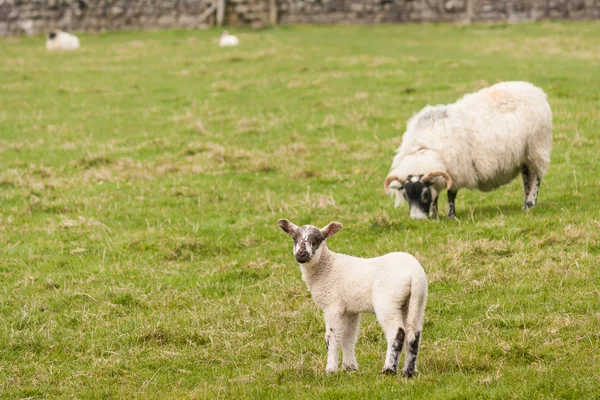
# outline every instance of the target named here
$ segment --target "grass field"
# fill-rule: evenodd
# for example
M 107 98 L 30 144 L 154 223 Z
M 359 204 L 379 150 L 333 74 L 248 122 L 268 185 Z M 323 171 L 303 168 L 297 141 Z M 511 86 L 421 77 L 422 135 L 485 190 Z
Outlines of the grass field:
M 540 23 L 516 25 L 407 25 L 360 27 L 289 27 L 260 31 L 238 31 L 242 46 L 226 50 L 216 47 L 217 31 L 131 32 L 81 35 L 82 49 L 74 53 L 47 54 L 42 37 L 0 39 L 0 398 L 154 398 L 158 399 L 295 398 L 499 398 L 600 398 L 600 209 L 598 191 L 600 180 L 600 47 L 598 23 Z M 408 118 L 425 105 L 452 102 L 464 94 L 501 80 L 528 80 L 547 91 L 554 115 L 554 146 L 550 171 L 542 183 L 538 206 L 528 214 L 523 211 L 520 179 L 492 193 L 460 191 L 457 200 L 457 220 L 410 221 L 407 208 L 395 209 L 381 187 Z M 423 264 L 428 275 L 430 292 L 417 378 L 380 376 L 386 346 L 374 316 L 363 317 L 357 352 L 360 371 L 325 377 L 324 325 L 292 257 L 291 241 L 274 223 L 281 217 L 322 226 L 337 219 L 345 228 L 328 242 L 331 250 L 368 257 L 396 250 L 412 252 Z M 445 194 L 439 206 L 447 210 Z

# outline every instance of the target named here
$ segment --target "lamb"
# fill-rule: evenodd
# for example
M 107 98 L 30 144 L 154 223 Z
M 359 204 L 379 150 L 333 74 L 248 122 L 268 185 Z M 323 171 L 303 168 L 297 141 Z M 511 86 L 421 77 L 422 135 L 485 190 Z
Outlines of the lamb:
M 366 259 L 331 252 L 324 241 L 343 228 L 339 222 L 332 222 L 320 230 L 311 224 L 300 227 L 285 219 L 281 219 L 276 222 L 294 240 L 293 253 L 300 266 L 303 278 L 316 304 L 323 312 L 326 326 L 325 341 L 328 352 L 326 372 L 333 373 L 338 371 L 340 343 L 343 353 L 342 369 L 357 370 L 358 366 L 355 356 L 355 346 L 358 336 L 360 313 L 374 312 L 385 333 L 387 344 L 387 352 L 382 374 L 396 374 L 402 346 L 407 348 L 402 373 L 410 378 L 416 371 L 416 360 L 419 349 L 427 294 L 427 280 L 421 264 L 410 254 L 397 252 L 374 258 Z
M 385 191 L 396 198 L 396 208 L 405 198 L 409 203 L 411 218 L 425 219 L 431 210 L 432 217 L 436 218 L 438 213 L 437 201 L 440 191 L 447 189 L 449 205 L 448 218 L 455 218 L 455 198 L 460 188 L 478 189 L 487 192 L 509 183 L 521 172 L 524 189 L 524 200 L 523 209 L 528 210 L 535 206 L 541 181 L 549 166 L 552 143 L 552 113 L 544 92 L 539 88 L 527 82 L 503 82 L 465 96 L 453 104 L 427 106 L 409 120 L 401 143 L 384 184 Z
M 48 51 L 65 50 L 75 50 L 80 47 L 80 43 L 79 39 L 75 36 L 71 34 L 58 30 L 54 30 L 49 33 L 46 40 L 46 47 Z
M 219 46 L 222 47 L 233 47 L 239 45 L 239 40 L 237 36 L 229 34 L 226 30 L 221 35 L 219 39 Z

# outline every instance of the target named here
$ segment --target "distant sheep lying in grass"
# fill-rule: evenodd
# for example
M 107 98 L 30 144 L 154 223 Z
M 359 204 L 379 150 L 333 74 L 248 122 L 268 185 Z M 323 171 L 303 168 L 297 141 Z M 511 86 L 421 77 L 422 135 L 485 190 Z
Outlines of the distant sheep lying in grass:
M 219 46 L 222 47 L 231 47 L 238 46 L 239 44 L 239 40 L 237 36 L 229 34 L 226 30 L 221 35 L 219 41 Z
M 404 344 L 406 350 L 405 364 L 402 372 L 409 377 L 414 375 L 416 370 L 416 358 L 418 353 L 427 296 L 427 281 L 423 268 L 414 257 L 406 253 L 390 253 L 376 258 L 364 259 L 336 253 L 329 250 L 325 241 L 341 229 L 342 225 L 337 222 L 332 222 L 322 229 L 309 225 L 299 227 L 286 219 L 279 219 L 278 224 L 294 241 L 293 253 L 300 266 L 303 278 L 316 304 L 324 313 L 326 327 L 325 340 L 328 351 L 326 373 L 332 373 L 338 371 L 340 343 L 343 351 L 342 369 L 357 370 L 358 366 L 355 356 L 355 344 L 358 336 L 360 313 L 374 312 L 384 331 L 387 341 L 387 353 L 382 373 L 396 374 L 400 354 Z
M 50 32 L 47 37 L 46 42 L 46 47 L 48 51 L 65 50 L 77 50 L 80 46 L 80 42 L 78 38 L 73 35 L 59 30 L 55 30 Z
M 542 90 L 527 82 L 503 82 L 465 96 L 453 104 L 426 107 L 410 119 L 384 185 L 386 191 L 396 197 L 396 208 L 405 198 L 409 204 L 411 218 L 427 218 L 431 208 L 432 217 L 437 218 L 437 204 L 439 192 L 447 187 L 449 204 L 448 217 L 455 217 L 455 199 L 459 188 L 478 189 L 484 191 L 490 191 L 510 182 L 521 172 L 524 186 L 524 210 L 536 206 L 540 183 L 549 166 L 552 143 L 552 113 L 545 94 Z

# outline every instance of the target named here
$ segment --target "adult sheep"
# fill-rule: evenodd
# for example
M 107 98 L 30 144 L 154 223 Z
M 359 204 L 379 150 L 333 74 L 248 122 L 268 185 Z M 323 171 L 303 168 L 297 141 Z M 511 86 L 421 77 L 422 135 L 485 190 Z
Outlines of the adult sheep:
M 49 33 L 46 39 L 46 47 L 48 51 L 67 50 L 74 50 L 79 49 L 80 45 L 79 39 L 75 36 L 66 32 L 58 30 L 54 30 Z
M 524 209 L 530 209 L 536 205 L 540 183 L 549 166 L 552 143 L 552 113 L 544 92 L 539 88 L 527 82 L 503 82 L 465 96 L 453 104 L 427 106 L 409 120 L 401 143 L 384 184 L 386 192 L 396 197 L 396 208 L 405 198 L 409 204 L 411 218 L 426 219 L 431 209 L 432 217 L 437 217 L 438 193 L 448 188 L 449 218 L 455 217 L 455 198 L 460 188 L 477 189 L 487 192 L 509 183 L 521 172 L 524 188 Z

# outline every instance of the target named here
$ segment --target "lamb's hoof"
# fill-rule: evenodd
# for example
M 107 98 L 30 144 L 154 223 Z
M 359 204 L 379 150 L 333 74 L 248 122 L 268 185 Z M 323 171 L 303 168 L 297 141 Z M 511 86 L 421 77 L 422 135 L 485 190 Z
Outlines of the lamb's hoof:
M 402 370 L 402 374 L 408 378 L 410 378 L 414 376 L 416 372 L 415 370 Z
M 350 372 L 357 371 L 358 369 L 358 364 L 351 364 L 349 365 L 344 365 L 343 364 L 342 369 L 347 371 Z
M 394 375 L 398 372 L 397 371 L 391 368 L 384 368 L 381 372 L 382 375 Z
M 335 374 L 337 371 L 337 369 L 331 368 L 326 368 L 326 374 L 329 375 Z

